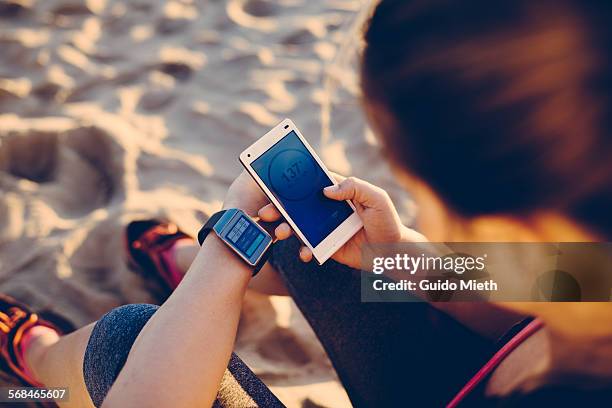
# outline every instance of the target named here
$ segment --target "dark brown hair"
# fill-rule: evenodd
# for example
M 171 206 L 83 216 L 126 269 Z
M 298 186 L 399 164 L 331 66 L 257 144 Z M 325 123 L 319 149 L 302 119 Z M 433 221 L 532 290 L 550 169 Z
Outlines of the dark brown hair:
M 611 2 L 503 0 L 445 1 L 382 0 L 373 13 L 366 30 L 362 69 L 362 85 L 365 104 L 392 160 L 425 181 L 457 212 L 465 216 L 493 214 L 528 215 L 543 209 L 559 210 L 606 238 L 612 237 L 612 13 Z

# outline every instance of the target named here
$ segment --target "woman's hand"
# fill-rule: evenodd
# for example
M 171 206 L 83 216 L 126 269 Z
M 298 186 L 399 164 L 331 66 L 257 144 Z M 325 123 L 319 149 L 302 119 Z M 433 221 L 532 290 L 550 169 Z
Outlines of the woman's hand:
M 223 209 L 232 208 L 237 208 L 244 211 L 251 216 L 256 215 L 258 210 L 263 206 L 269 203 L 269 201 L 261 189 L 247 172 L 243 171 L 231 184 L 226 194 L 223 205 Z
M 269 201 L 261 189 L 249 174 L 244 170 L 231 184 L 226 195 L 223 205 L 223 209 L 232 208 L 238 208 L 253 216 L 257 215 L 259 209 L 269 204 Z M 278 240 L 282 240 L 291 236 L 291 229 L 287 223 L 282 223 L 275 228 L 275 235 Z M 280 214 L 276 220 L 280 219 Z
M 338 175 L 334 175 L 339 184 L 324 188 L 325 197 L 338 201 L 351 200 L 355 206 L 358 213 L 363 223 L 364 227 L 333 255 L 332 259 L 355 268 L 361 268 L 362 252 L 364 246 L 381 243 L 395 243 L 403 241 L 417 242 L 426 240 L 424 236 L 404 226 L 401 222 L 398 214 L 388 195 L 384 190 L 365 181 L 354 177 L 345 178 Z M 281 214 L 271 203 L 259 210 L 260 217 L 265 221 L 275 221 L 281 218 Z M 312 258 L 312 251 L 303 245 L 299 255 L 302 261 L 309 262 Z M 290 231 L 289 226 L 283 222 L 277 229 L 282 228 L 283 232 Z

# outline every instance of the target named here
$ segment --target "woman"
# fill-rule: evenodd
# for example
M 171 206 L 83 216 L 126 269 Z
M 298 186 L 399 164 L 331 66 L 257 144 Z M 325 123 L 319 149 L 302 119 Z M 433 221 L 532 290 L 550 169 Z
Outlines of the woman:
M 490 306 L 446 305 L 443 312 L 424 303 L 368 304 L 359 302 L 359 276 L 360 248 L 371 243 L 412 241 L 603 241 L 612 236 L 612 165 L 609 159 L 612 152 L 612 9 L 611 5 L 576 1 L 425 2 L 383 0 L 377 7 L 366 29 L 362 69 L 364 107 L 392 162 L 398 180 L 413 194 L 419 206 L 419 228 L 424 237 L 402 225 L 385 191 L 352 177 L 323 192 L 332 200 L 352 199 L 365 227 L 322 268 L 295 260 L 310 261 L 311 253 L 291 239 L 276 247 L 270 267 L 251 283 L 270 290 L 288 290 L 321 339 L 353 403 L 358 406 L 439 405 L 452 401 L 470 405 L 502 403 L 530 404 L 611 401 L 612 357 L 612 312 L 610 304 L 506 304 L 539 317 L 547 325 L 526 338 L 501 361 L 496 361 L 468 394 L 453 400 L 462 387 L 502 347 L 514 341 L 527 322 L 522 315 Z M 98 322 L 62 337 L 54 326 L 13 301 L 3 304 L 3 360 L 23 382 L 70 388 L 73 405 L 138 406 L 281 405 L 278 401 L 231 352 L 243 297 L 252 272 L 212 235 L 198 248 L 192 240 L 169 224 L 135 223 L 128 230 L 129 251 L 136 263 L 164 281 L 173 292 L 162 306 L 130 305 L 112 311 Z M 224 205 L 259 214 L 264 221 L 276 221 L 281 217 L 247 176 L 241 175 L 229 189 Z M 292 235 L 287 223 L 276 227 L 276 236 L 283 241 Z M 491 339 L 503 333 L 500 343 Z

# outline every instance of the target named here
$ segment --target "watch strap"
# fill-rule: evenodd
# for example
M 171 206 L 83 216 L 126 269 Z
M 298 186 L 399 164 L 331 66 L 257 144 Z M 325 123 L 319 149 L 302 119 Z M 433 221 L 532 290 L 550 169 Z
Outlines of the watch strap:
M 211 215 L 204 225 L 202 227 L 198 233 L 198 241 L 201 246 L 208 235 L 213 229 L 215 225 L 225 213 L 227 210 L 221 210 Z
M 213 214 L 212 214 L 206 222 L 202 227 L 198 233 L 198 241 L 201 246 L 208 235 L 213 229 L 216 224 L 221 218 L 225 214 L 226 210 L 222 210 Z M 266 263 L 272 252 L 273 243 L 264 253 L 259 261 L 253 268 L 252 276 L 256 275 Z
M 272 253 L 272 250 L 274 246 L 274 241 L 267 250 L 263 253 L 261 258 L 259 262 L 253 267 L 253 271 L 252 276 L 255 276 L 263 267 L 266 263 Z

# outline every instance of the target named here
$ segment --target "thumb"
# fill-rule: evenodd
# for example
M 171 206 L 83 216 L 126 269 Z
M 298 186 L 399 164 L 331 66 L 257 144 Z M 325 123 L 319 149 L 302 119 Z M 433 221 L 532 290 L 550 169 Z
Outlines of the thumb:
M 357 179 L 353 177 L 348 177 L 339 184 L 330 186 L 324 188 L 324 195 L 329 198 L 340 201 L 347 200 L 351 200 L 358 203 L 363 204 L 368 201 L 367 184 L 365 181 Z

